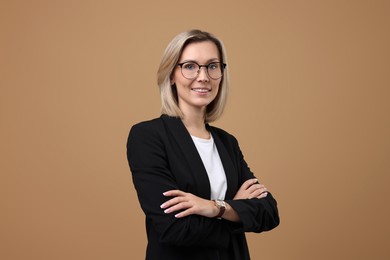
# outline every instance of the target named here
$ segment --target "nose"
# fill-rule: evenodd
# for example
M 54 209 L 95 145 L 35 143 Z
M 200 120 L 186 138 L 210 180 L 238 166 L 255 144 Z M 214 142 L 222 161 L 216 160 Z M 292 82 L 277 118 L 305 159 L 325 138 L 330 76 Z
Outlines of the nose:
M 207 68 L 205 65 L 203 68 L 203 66 L 199 68 L 197 79 L 199 81 L 209 81 L 209 77 L 207 72 Z

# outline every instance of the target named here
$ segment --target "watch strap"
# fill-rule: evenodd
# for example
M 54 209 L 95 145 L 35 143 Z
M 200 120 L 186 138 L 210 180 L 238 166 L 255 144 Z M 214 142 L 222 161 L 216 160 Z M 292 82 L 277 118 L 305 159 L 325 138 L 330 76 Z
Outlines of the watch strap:
M 221 218 L 224 213 L 226 209 L 226 206 L 224 201 L 219 200 L 215 200 L 215 204 L 219 210 L 219 212 L 217 216 L 215 217 L 217 218 Z

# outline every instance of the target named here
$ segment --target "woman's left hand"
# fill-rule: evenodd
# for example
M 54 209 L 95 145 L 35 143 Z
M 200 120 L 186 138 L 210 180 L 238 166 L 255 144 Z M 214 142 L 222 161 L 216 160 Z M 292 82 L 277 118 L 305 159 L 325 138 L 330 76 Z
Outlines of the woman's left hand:
M 164 210 L 165 213 L 171 213 L 177 211 L 183 210 L 183 211 L 175 215 L 176 218 L 180 218 L 195 214 L 210 218 L 214 217 L 218 214 L 219 210 L 218 209 L 213 201 L 204 199 L 196 196 L 190 193 L 188 193 L 178 190 L 171 190 L 163 193 L 163 195 L 167 197 L 174 197 L 161 205 L 160 207 Z

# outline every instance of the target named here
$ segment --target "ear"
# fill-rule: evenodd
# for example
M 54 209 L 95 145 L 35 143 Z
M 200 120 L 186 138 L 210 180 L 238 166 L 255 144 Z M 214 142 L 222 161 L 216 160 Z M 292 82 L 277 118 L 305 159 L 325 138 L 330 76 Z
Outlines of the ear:
M 173 70 L 170 75 L 170 84 L 171 86 L 175 84 L 176 83 L 175 76 L 175 70 Z

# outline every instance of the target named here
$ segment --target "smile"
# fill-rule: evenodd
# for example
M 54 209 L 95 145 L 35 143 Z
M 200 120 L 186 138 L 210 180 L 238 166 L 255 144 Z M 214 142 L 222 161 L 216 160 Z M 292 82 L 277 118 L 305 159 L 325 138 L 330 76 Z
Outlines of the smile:
M 211 91 L 211 89 L 203 88 L 193 88 L 190 90 L 192 90 L 199 93 L 206 93 Z

